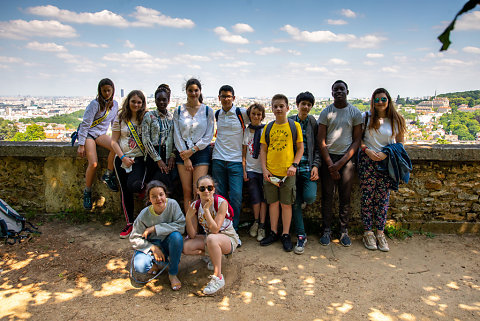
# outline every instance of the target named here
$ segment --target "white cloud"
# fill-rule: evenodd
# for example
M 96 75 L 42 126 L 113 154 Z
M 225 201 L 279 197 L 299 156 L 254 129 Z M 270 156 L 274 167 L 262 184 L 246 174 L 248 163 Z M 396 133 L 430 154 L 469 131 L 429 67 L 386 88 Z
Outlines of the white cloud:
M 280 49 L 275 47 L 269 46 L 271 47 L 264 47 L 254 52 L 258 55 L 268 55 L 280 52 L 282 50 Z
M 237 51 L 239 53 L 243 54 L 247 54 L 251 52 L 250 50 L 242 48 L 238 48 Z
M 254 32 L 254 30 L 250 25 L 243 23 L 238 23 L 233 26 L 232 27 L 232 28 L 234 32 L 239 34 L 242 33 L 250 32 Z
M 350 48 L 372 48 L 376 47 L 383 41 L 387 40 L 387 38 L 379 36 L 373 35 L 365 35 L 351 42 L 349 45 Z
M 467 64 L 464 61 L 456 59 L 441 59 L 439 62 L 446 65 L 462 65 Z
M 220 38 L 220 40 L 228 43 L 239 44 L 247 44 L 249 43 L 248 39 L 245 38 L 239 35 L 234 35 L 230 33 L 227 29 L 221 26 L 219 26 L 214 29 L 214 31 Z
M 124 46 L 125 47 L 130 48 L 134 48 L 135 46 L 134 44 L 127 39 L 126 41 L 125 39 Z
M 363 64 L 365 65 L 372 66 L 378 64 L 376 62 L 372 61 L 364 61 Z
M 65 47 L 61 45 L 58 45 L 54 43 L 42 43 L 35 41 L 33 42 L 29 42 L 26 46 L 26 48 L 33 50 L 39 51 L 54 52 L 65 52 L 67 51 Z
M 174 18 L 164 15 L 160 12 L 154 9 L 137 6 L 135 11 L 132 15 L 137 21 L 133 22 L 131 26 L 144 27 L 163 26 L 167 27 L 180 28 L 193 28 L 196 24 L 190 19 Z
M 327 22 L 327 24 L 332 25 L 344 25 L 348 24 L 348 22 L 342 19 L 329 19 L 325 22 Z
M 201 69 L 201 66 L 200 65 L 190 64 L 186 66 L 189 68 L 192 69 Z
M 445 55 L 441 52 L 439 52 L 433 53 L 435 52 L 431 52 L 427 54 L 426 53 L 425 58 L 433 58 L 442 57 Z
M 66 45 L 68 45 L 78 47 L 99 48 L 106 48 L 110 47 L 106 44 L 98 44 L 87 42 L 73 41 L 71 42 L 67 42 Z
M 350 9 L 342 9 L 341 11 L 341 15 L 342 15 L 348 18 L 354 18 L 358 15 L 355 12 Z
M 296 50 L 290 49 L 289 48 L 288 53 L 289 53 L 295 56 L 300 56 L 301 54 L 302 53 Z
M 396 62 L 403 63 L 408 62 L 408 57 L 406 56 L 395 56 L 394 59 Z
M 27 12 L 33 14 L 46 17 L 54 18 L 61 21 L 68 22 L 83 24 L 106 25 L 110 26 L 123 27 L 128 27 L 128 22 L 123 17 L 112 12 L 107 10 L 103 10 L 99 12 L 89 13 L 91 12 L 84 12 L 78 13 L 68 10 L 58 9 L 60 8 L 50 5 L 42 6 L 31 7 L 26 9 Z
M 324 67 L 312 66 L 307 66 L 309 67 L 305 67 L 305 71 L 310 72 L 318 72 L 327 73 L 328 71 L 328 69 Z
M 467 46 L 462 49 L 463 51 L 469 53 L 480 54 L 480 48 L 471 46 Z
M 328 42 L 346 42 L 355 40 L 356 38 L 353 34 L 336 34 L 330 31 L 324 30 L 309 32 L 311 31 L 301 31 L 297 28 L 290 25 L 284 25 L 281 29 L 289 34 L 293 39 L 298 41 L 313 42 L 321 42 L 319 43 Z
M 104 60 L 111 61 L 116 61 L 121 62 L 124 60 L 135 61 L 148 59 L 152 59 L 153 57 L 149 54 L 142 51 L 136 50 L 134 50 L 127 53 L 124 53 L 120 54 L 116 53 L 108 54 L 103 57 Z
M 13 20 L 6 22 L 0 22 L 0 38 L 25 39 L 30 38 L 47 37 L 70 38 L 77 37 L 76 31 L 73 27 L 63 24 L 57 21 L 44 21 L 34 20 L 30 21 L 20 20 Z
M 15 57 L 4 56 L 0 56 L 0 63 L 21 63 L 22 61 L 22 59 Z
M 456 22 L 455 29 L 458 30 L 480 30 L 480 11 L 472 11 L 474 12 L 464 14 L 464 15 L 460 17 L 458 21 Z
M 398 69 L 395 67 L 384 67 L 381 69 L 383 72 L 396 73 L 398 72 Z
M 366 57 L 369 58 L 383 58 L 384 56 L 384 54 L 378 53 L 367 53 Z
M 184 46 L 184 42 L 178 42 L 177 45 L 180 46 Z
M 253 63 L 244 61 L 234 61 L 234 62 L 222 64 L 218 65 L 221 67 L 228 68 L 236 68 L 248 66 L 253 65 Z
M 344 60 L 337 58 L 333 58 L 328 61 L 330 64 L 339 65 L 344 65 L 348 64 L 348 62 Z
M 106 61 L 117 62 L 121 64 L 123 68 L 129 67 L 149 73 L 153 73 L 155 70 L 159 70 L 167 68 L 172 62 L 168 59 L 156 58 L 145 52 L 137 50 L 133 50 L 127 53 L 112 53 L 105 55 L 102 59 Z
M 180 63 L 188 63 L 193 61 L 202 62 L 207 62 L 212 60 L 209 57 L 196 55 L 182 54 L 183 55 L 179 55 L 174 58 L 175 60 L 176 61 Z
M 215 59 L 230 60 L 236 59 L 233 57 L 228 55 L 223 52 L 219 51 L 216 51 L 211 53 L 211 57 Z

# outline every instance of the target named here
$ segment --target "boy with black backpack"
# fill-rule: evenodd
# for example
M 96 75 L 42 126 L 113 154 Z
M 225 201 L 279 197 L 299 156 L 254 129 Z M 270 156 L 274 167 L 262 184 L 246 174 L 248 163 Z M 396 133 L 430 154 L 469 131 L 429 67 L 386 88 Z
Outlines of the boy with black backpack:
M 296 103 L 298 111 L 297 115 L 290 116 L 289 118 L 299 123 L 304 139 L 303 143 L 304 151 L 298 166 L 296 176 L 296 198 L 292 212 L 292 219 L 297 237 L 297 242 L 293 253 L 300 254 L 304 253 L 304 248 L 307 242 L 307 238 L 304 226 L 302 208 L 306 204 L 311 204 L 315 202 L 317 193 L 317 181 L 319 177 L 319 170 L 321 162 L 321 157 L 317 141 L 318 125 L 315 116 L 308 115 L 315 102 L 314 95 L 307 91 L 299 94 L 296 98 Z
M 237 232 L 239 223 L 242 203 L 243 174 L 242 157 L 242 152 L 243 134 L 246 126 L 250 123 L 245 108 L 236 107 L 234 104 L 235 98 L 234 89 L 229 85 L 224 85 L 219 90 L 219 99 L 223 108 L 215 112 L 215 117 L 217 124 L 217 131 L 215 145 L 212 156 L 212 174 L 213 178 L 217 183 L 217 193 L 227 199 L 231 205 L 234 212 L 233 227 Z
M 293 248 L 289 232 L 292 216 L 292 205 L 295 200 L 295 177 L 298 165 L 300 161 L 304 151 L 302 130 L 299 123 L 287 118 L 287 113 L 289 109 L 288 103 L 288 99 L 285 95 L 277 94 L 272 99 L 272 110 L 275 116 L 275 121 L 270 122 L 265 128 L 262 134 L 260 142 L 261 144 L 260 154 L 264 181 L 264 191 L 266 200 L 269 205 L 270 221 L 271 231 L 259 244 L 263 246 L 267 246 L 278 240 L 278 225 L 280 205 L 282 209 L 282 217 L 283 231 L 281 235 L 281 240 L 285 251 L 290 252 Z

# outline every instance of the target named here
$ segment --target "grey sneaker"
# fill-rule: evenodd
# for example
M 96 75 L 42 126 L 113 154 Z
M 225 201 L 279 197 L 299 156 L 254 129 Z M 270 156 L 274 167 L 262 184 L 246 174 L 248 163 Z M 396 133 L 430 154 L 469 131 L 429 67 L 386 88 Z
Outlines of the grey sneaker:
M 343 246 L 347 247 L 351 246 L 351 241 L 348 235 L 348 232 L 345 232 L 341 234 L 340 242 Z
M 368 231 L 364 233 L 362 240 L 365 247 L 370 250 L 377 250 L 376 238 L 375 237 L 373 232 L 372 231 Z
M 264 228 L 260 228 L 258 229 L 257 240 L 258 242 L 262 241 L 265 238 L 266 234 L 265 230 Z
M 326 246 L 330 244 L 330 231 L 325 231 L 323 235 L 322 236 L 319 241 L 320 241 L 320 243 L 324 246 Z
M 384 233 L 377 233 L 376 237 L 378 242 L 378 249 L 385 252 L 388 252 L 389 250 L 388 244 L 385 237 Z
M 214 266 L 209 256 L 203 256 L 202 259 L 206 264 L 207 262 L 207 269 L 211 271 L 215 270 L 214 269 Z
M 225 286 L 225 281 L 223 275 L 221 275 L 221 278 L 218 277 L 214 275 L 211 275 L 210 277 L 211 279 L 208 284 L 207 284 L 203 290 L 203 293 L 207 295 L 211 295 L 215 293 L 219 290 Z
M 294 248 L 294 253 L 299 255 L 304 253 L 304 249 L 307 242 L 307 237 L 304 235 L 299 235 L 297 238 L 297 242 L 295 247 Z
M 259 226 L 258 222 L 254 222 L 250 228 L 249 231 L 250 236 L 253 237 L 257 237 L 258 233 L 258 226 Z

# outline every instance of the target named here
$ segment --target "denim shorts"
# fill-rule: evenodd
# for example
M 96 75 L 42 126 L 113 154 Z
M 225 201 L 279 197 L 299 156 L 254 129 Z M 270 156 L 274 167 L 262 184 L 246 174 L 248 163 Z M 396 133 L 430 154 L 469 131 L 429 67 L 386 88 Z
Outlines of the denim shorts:
M 251 204 L 258 204 L 262 202 L 265 202 L 263 190 L 263 174 L 251 171 L 247 171 L 247 176 L 249 180 L 248 182 L 247 182 L 250 199 Z
M 189 158 L 192 162 L 193 167 L 201 165 L 205 165 L 209 166 L 211 162 L 210 146 L 208 146 L 204 149 L 196 152 Z M 176 155 L 176 164 L 179 165 L 184 165 L 184 162 L 180 156 L 179 152 L 177 150 Z

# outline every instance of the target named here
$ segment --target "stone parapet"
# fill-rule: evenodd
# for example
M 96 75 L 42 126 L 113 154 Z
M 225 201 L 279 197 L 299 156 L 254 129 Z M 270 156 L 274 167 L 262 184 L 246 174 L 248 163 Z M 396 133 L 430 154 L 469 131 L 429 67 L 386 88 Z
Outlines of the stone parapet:
M 409 183 L 400 185 L 399 192 L 391 192 L 389 218 L 399 223 L 425 230 L 467 232 L 479 233 L 480 223 L 480 145 L 418 145 L 406 145 L 414 167 Z M 0 142 L 0 197 L 22 212 L 56 213 L 67 212 L 75 213 L 83 210 L 82 203 L 82 192 L 87 161 L 76 157 L 76 148 L 63 143 L 15 142 Z M 111 192 L 97 179 L 93 185 L 95 205 L 93 212 L 111 213 L 121 218 L 119 194 Z M 313 205 L 307 206 L 304 212 L 307 230 L 318 230 L 321 220 L 321 209 L 320 182 L 318 187 L 317 200 Z M 352 221 L 360 223 L 360 194 L 357 180 L 354 186 L 352 197 Z M 105 149 L 99 147 L 99 168 L 96 175 L 100 178 L 106 166 L 106 157 L 108 153 Z M 241 219 L 252 219 L 247 207 Z M 248 204 L 248 195 L 244 195 L 244 206 Z

